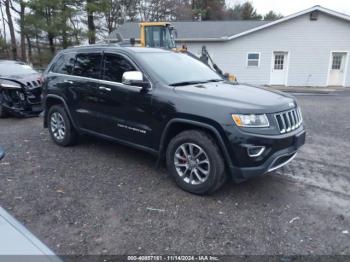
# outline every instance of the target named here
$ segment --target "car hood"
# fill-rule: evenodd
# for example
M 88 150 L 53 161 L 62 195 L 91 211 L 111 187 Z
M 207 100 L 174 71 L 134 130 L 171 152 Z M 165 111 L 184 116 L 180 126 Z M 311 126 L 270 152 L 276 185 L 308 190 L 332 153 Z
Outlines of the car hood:
M 179 95 L 186 99 L 199 101 L 199 102 L 211 104 L 219 106 L 224 106 L 231 107 L 235 112 L 242 113 L 272 113 L 287 110 L 294 106 L 294 98 L 287 94 L 277 91 L 271 91 L 263 88 L 240 84 L 233 84 L 225 82 L 215 82 L 213 83 L 209 83 L 174 87 L 174 91 Z
M 11 75 L 5 75 L 7 76 L 1 75 L 0 78 L 11 80 L 14 80 L 21 83 L 26 86 L 29 87 L 37 87 L 41 86 L 41 79 L 40 81 L 42 74 L 40 73 L 32 73 L 34 74 L 29 74 Z

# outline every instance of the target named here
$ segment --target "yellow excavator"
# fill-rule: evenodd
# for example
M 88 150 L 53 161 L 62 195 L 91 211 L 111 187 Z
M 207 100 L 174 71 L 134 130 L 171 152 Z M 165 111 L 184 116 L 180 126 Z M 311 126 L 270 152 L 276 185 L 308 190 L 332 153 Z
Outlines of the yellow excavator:
M 236 81 L 236 77 L 233 75 L 228 73 L 224 73 L 215 63 L 207 50 L 206 46 L 203 46 L 201 50 L 201 54 L 199 58 L 195 55 L 187 50 L 187 47 L 184 45 L 180 48 L 176 46 L 175 40 L 177 36 L 176 28 L 172 26 L 170 22 L 139 22 L 140 32 L 140 37 L 138 43 L 136 43 L 136 39 L 130 39 L 130 43 L 132 46 L 136 46 L 156 48 L 161 48 L 175 51 L 185 53 L 196 59 L 198 59 L 210 67 L 223 77 L 228 80 L 234 82 Z M 118 34 L 118 38 L 122 43 L 122 36 Z
M 139 24 L 140 30 L 140 47 L 152 47 L 157 48 L 172 49 L 172 50 L 176 49 L 175 38 L 176 31 L 174 27 L 170 23 L 166 22 L 142 22 Z

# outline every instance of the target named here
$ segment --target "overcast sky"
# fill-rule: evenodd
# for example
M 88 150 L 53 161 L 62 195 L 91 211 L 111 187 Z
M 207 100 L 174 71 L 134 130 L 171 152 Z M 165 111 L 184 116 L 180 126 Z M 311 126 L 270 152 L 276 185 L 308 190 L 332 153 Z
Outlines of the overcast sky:
M 320 5 L 327 8 L 340 12 L 345 13 L 350 15 L 350 0 L 289 0 L 291 1 L 283 0 L 250 0 L 259 13 L 264 14 L 270 10 L 274 10 L 275 12 L 280 13 L 285 16 L 311 7 L 316 5 Z M 226 0 L 227 4 L 232 6 L 235 4 L 245 2 L 247 2 L 243 0 Z

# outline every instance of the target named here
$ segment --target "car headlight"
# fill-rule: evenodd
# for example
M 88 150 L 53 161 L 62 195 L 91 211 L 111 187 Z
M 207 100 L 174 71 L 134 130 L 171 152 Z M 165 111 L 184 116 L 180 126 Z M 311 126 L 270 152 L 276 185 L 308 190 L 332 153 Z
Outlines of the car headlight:
M 266 114 L 232 114 L 232 118 L 238 127 L 269 127 L 269 122 L 267 117 Z
M 0 88 L 11 89 L 21 89 L 21 85 L 18 83 L 14 81 L 9 80 L 5 80 L 1 79 L 0 82 Z

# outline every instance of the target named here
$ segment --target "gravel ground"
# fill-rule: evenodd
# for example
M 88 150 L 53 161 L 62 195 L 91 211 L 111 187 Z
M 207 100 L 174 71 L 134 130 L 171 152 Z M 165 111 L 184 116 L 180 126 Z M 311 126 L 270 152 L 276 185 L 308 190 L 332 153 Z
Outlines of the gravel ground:
M 176 187 L 163 168 L 155 169 L 155 159 L 145 153 L 93 138 L 85 138 L 79 145 L 69 148 L 58 147 L 50 140 L 47 130 L 42 128 L 42 118 L 19 119 L 9 118 L 0 120 L 0 143 L 7 151 L 7 155 L 0 165 L 0 204 L 25 225 L 57 254 L 257 254 L 282 254 L 286 255 L 305 254 L 350 254 L 350 227 L 350 106 L 350 90 L 325 95 L 300 94 L 297 98 L 302 107 L 307 130 L 307 142 L 294 161 L 284 168 L 273 173 L 238 185 L 228 184 L 214 196 L 201 197 L 189 194 Z

